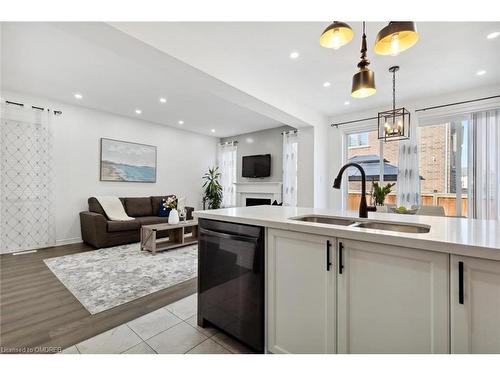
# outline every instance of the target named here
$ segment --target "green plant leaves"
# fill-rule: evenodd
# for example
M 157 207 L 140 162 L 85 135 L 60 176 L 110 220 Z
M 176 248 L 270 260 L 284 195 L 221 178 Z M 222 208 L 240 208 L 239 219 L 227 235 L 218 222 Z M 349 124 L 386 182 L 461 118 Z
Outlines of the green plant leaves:
M 222 200 L 222 187 L 219 180 L 221 174 L 218 170 L 218 167 L 212 167 L 206 172 L 202 178 L 204 181 L 202 187 L 205 188 L 205 193 L 204 200 L 208 201 L 208 208 L 213 209 L 220 208 Z

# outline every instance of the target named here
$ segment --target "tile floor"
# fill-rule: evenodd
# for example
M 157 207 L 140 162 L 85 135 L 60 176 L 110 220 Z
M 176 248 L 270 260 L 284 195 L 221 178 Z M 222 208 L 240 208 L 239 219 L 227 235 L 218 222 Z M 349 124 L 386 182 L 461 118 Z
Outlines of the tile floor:
M 113 354 L 117 353 L 132 354 L 236 354 L 252 353 L 251 349 L 212 327 L 202 328 L 196 325 L 197 295 L 193 294 L 170 305 L 164 307 L 70 347 L 61 352 L 67 354 Z

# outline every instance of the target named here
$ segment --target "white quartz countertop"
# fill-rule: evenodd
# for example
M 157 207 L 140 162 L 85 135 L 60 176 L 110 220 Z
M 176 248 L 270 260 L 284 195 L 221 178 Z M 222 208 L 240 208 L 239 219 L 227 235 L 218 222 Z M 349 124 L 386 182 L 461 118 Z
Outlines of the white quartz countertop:
M 349 239 L 381 243 L 407 247 L 489 259 L 500 260 L 500 222 L 491 220 L 479 220 L 449 217 L 440 217 L 417 215 L 406 215 L 387 213 L 369 212 L 368 220 L 376 220 L 388 222 L 430 225 L 429 233 L 405 233 L 373 229 L 298 221 L 290 218 L 311 215 L 320 215 L 338 217 L 358 218 L 357 211 L 345 211 L 326 209 L 295 207 L 267 206 L 254 206 L 200 211 L 193 212 L 195 217 L 295 231 Z

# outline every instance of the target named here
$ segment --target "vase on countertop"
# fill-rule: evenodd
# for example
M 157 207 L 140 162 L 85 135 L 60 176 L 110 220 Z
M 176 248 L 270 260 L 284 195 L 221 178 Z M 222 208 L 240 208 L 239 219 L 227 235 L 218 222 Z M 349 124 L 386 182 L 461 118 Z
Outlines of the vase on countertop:
M 171 209 L 171 210 L 168 217 L 168 224 L 178 224 L 179 222 L 179 215 L 177 210 L 175 209 Z

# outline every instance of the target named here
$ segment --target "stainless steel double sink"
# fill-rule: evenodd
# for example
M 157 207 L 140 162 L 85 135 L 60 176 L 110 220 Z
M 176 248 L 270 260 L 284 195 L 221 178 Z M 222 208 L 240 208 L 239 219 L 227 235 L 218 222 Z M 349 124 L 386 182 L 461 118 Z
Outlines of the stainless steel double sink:
M 295 217 L 289 219 L 300 221 L 317 223 L 334 225 L 347 226 L 362 228 L 373 229 L 397 232 L 410 233 L 428 233 L 430 230 L 430 226 L 421 224 L 411 224 L 397 223 L 374 220 L 354 219 L 349 218 L 335 217 L 316 215 L 308 215 L 310 216 Z

